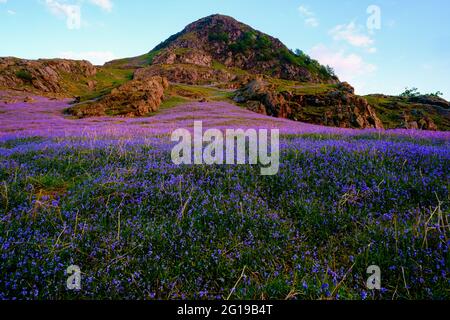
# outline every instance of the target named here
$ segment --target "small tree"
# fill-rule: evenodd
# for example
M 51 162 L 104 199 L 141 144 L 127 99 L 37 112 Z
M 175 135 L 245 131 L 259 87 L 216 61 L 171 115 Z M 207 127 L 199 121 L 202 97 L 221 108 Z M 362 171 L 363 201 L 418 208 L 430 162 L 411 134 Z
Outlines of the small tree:
M 437 93 L 433 93 L 429 94 L 429 96 L 438 97 L 442 97 L 443 95 L 444 94 L 440 91 L 435 92 Z
M 336 77 L 336 74 L 334 68 L 332 68 L 332 67 L 328 65 L 324 68 L 326 68 L 328 74 L 332 77 Z
M 295 51 L 294 51 L 296 55 L 300 57 L 304 55 L 304 52 L 303 51 L 299 49 L 295 49 Z
M 400 97 L 407 98 L 413 98 L 421 96 L 438 97 L 444 96 L 442 95 L 444 94 L 440 91 L 438 91 L 435 93 L 422 94 L 417 88 L 414 87 L 410 89 L 408 88 L 404 89 L 406 90 L 401 94 L 400 93 Z
M 405 88 L 405 90 L 401 95 L 400 93 L 400 97 L 407 98 L 411 98 L 420 96 L 421 94 L 418 90 L 418 89 L 414 87 L 410 89 L 409 88 Z

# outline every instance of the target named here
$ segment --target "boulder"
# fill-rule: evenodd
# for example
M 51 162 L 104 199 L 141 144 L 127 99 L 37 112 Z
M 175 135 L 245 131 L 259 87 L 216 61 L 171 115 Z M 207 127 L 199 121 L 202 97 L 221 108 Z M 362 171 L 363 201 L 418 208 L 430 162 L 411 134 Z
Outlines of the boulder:
M 145 116 L 153 112 L 157 111 L 164 97 L 164 92 L 169 86 L 167 79 L 160 77 L 149 77 L 142 80 L 133 80 L 113 90 L 107 95 L 95 102 L 76 105 L 69 109 L 69 113 L 78 117 L 88 117 L 112 115 L 116 116 L 133 117 Z
M 422 130 L 437 131 L 438 129 L 437 125 L 435 123 L 431 118 L 427 116 L 423 116 L 416 119 L 408 113 L 404 113 L 406 114 L 403 114 L 403 120 L 401 126 L 401 128 L 413 130 Z

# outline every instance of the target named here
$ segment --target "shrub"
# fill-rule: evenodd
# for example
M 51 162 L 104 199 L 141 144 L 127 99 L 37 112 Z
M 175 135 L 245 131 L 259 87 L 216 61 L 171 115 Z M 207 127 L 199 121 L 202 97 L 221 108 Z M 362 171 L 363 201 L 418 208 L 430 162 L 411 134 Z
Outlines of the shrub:
M 428 94 L 429 96 L 436 97 L 442 97 L 443 95 L 444 94 L 440 91 L 435 92 L 437 93 L 432 93 Z
M 258 55 L 258 60 L 263 61 L 269 61 L 273 59 L 274 57 L 274 53 L 269 49 L 261 49 Z
M 229 41 L 229 37 L 227 33 L 225 32 L 217 32 L 213 33 L 210 33 L 208 37 L 209 41 L 214 42 L 227 42 Z
M 404 92 L 400 94 L 400 97 L 407 98 L 411 98 L 420 96 L 421 94 L 418 90 L 418 89 L 414 87 L 415 88 L 408 89 L 410 88 L 406 88 Z
M 296 56 L 290 51 L 286 49 L 281 49 L 279 52 L 279 56 L 282 61 L 287 62 L 293 64 L 300 65 L 300 64 Z
M 272 47 L 272 43 L 268 36 L 266 35 L 260 35 L 256 40 L 256 48 L 261 50 L 268 49 Z
M 25 70 L 21 70 L 16 72 L 16 76 L 22 80 L 26 82 L 31 82 L 33 78 L 30 72 L 29 72 Z
M 329 76 L 335 77 L 336 75 L 334 68 L 330 67 L 332 66 L 327 65 L 325 68 L 328 75 L 331 75 Z
M 250 32 L 245 32 L 239 40 L 229 46 L 230 50 L 231 50 L 236 53 L 244 53 L 250 49 L 256 47 L 257 40 L 257 36 L 254 32 L 248 31 Z
M 410 89 L 408 88 L 406 88 L 404 92 L 400 94 L 400 97 L 405 98 L 416 98 L 421 96 L 436 97 L 442 97 L 443 95 L 444 94 L 440 91 L 433 93 L 422 94 L 417 88 L 414 87 Z

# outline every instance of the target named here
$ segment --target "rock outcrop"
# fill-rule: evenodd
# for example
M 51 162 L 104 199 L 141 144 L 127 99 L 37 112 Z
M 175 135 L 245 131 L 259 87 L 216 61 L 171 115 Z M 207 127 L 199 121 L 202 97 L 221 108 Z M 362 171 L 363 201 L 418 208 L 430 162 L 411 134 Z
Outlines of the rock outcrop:
M 144 116 L 157 111 L 164 97 L 164 92 L 169 86 L 167 79 L 160 77 L 148 77 L 141 80 L 133 80 L 115 89 L 109 94 L 97 101 L 80 104 L 74 106 L 68 110 L 69 113 L 80 118 L 86 117 L 105 116 L 107 115 L 129 117 Z
M 215 70 L 211 68 L 195 66 L 186 64 L 173 64 L 175 65 L 166 64 L 164 65 L 154 65 L 146 68 L 138 69 L 134 74 L 134 79 L 141 80 L 155 76 L 161 76 L 167 78 L 170 82 L 194 85 L 212 84 L 219 83 L 227 83 L 235 80 L 236 76 L 224 70 Z
M 401 128 L 406 129 L 425 130 L 429 130 L 433 131 L 440 130 L 446 131 L 450 130 L 450 103 L 444 99 L 433 95 L 423 95 L 411 97 L 393 96 L 378 94 L 364 96 L 377 113 L 384 123 L 386 129 L 390 129 Z
M 78 61 L 59 59 L 26 60 L 14 58 L 0 58 L 0 87 L 22 90 L 33 91 L 44 93 L 62 93 L 66 92 L 65 82 L 69 79 L 72 81 L 82 81 L 86 78 L 95 76 L 97 69 L 90 63 L 86 61 Z
M 163 51 L 154 57 L 153 61 L 153 65 L 162 65 L 185 64 L 194 65 L 202 67 L 212 67 L 213 60 L 211 56 L 205 52 L 201 50 L 184 49 L 172 50 L 168 49 Z
M 250 83 L 236 93 L 234 100 L 238 103 L 244 104 L 249 110 L 271 116 L 306 122 L 346 128 L 374 128 L 381 129 L 383 125 L 373 109 L 364 98 L 355 95 L 352 87 L 346 83 L 339 84 L 333 88 L 317 94 L 311 94 L 299 93 L 294 91 L 280 91 L 276 85 L 270 84 L 260 78 Z
M 438 129 L 437 125 L 435 123 L 430 117 L 426 116 L 421 117 L 420 119 L 416 120 L 410 115 L 405 113 L 403 116 L 403 120 L 400 127 L 405 129 L 424 130 L 437 131 Z

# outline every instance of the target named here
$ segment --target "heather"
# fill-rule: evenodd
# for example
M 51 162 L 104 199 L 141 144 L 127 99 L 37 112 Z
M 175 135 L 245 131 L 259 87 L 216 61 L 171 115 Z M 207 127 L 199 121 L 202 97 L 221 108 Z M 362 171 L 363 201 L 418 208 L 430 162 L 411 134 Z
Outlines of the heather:
M 440 132 L 357 130 L 335 129 L 264 117 L 222 102 L 187 104 L 165 110 L 150 118 L 111 118 L 73 119 L 61 114 L 68 104 L 36 97 L 36 103 L 15 103 L 1 106 L 0 124 L 0 298 L 35 299 L 269 299 L 449 299 L 449 171 L 450 163 L 449 134 Z M 204 120 L 206 127 L 231 128 L 278 128 L 282 131 L 280 173 L 274 176 L 260 176 L 258 166 L 174 166 L 171 161 L 170 130 L 182 127 L 191 128 L 194 120 Z M 81 292 L 67 291 L 65 270 L 72 264 L 79 265 L 83 273 Z M 382 291 L 368 291 L 366 268 L 376 264 L 382 269 Z

